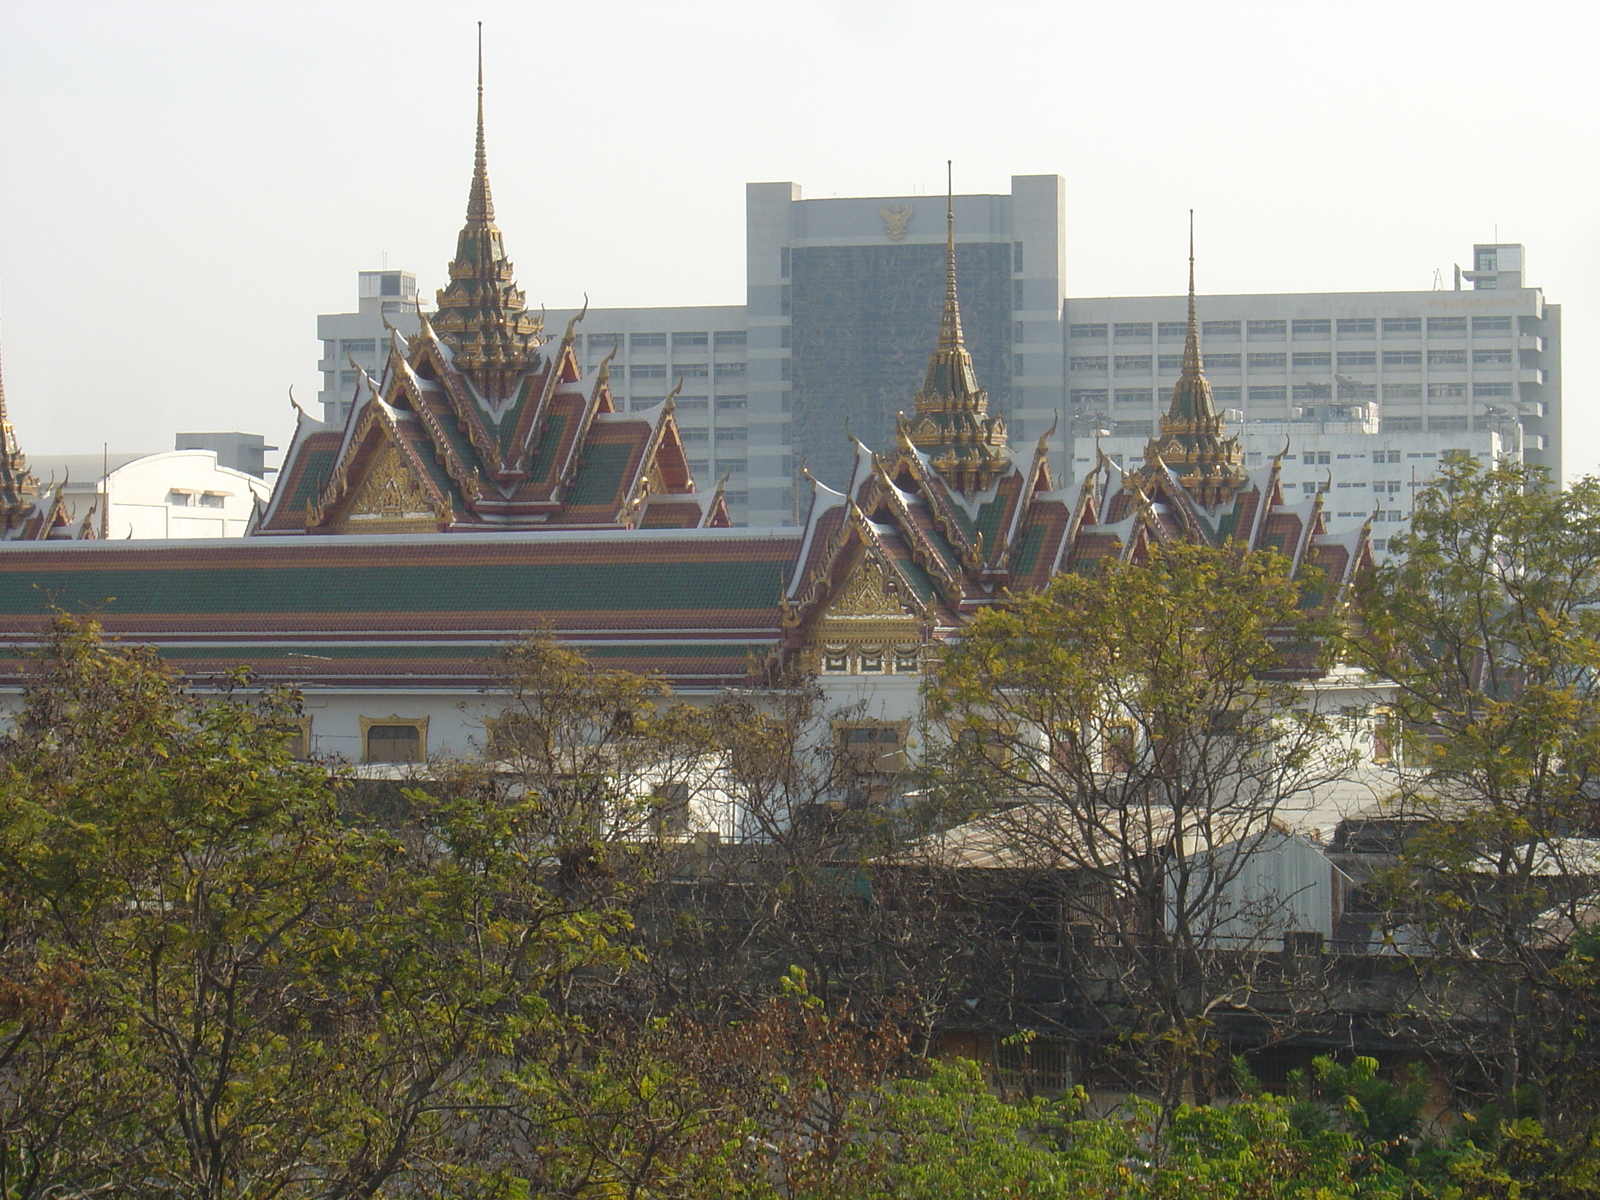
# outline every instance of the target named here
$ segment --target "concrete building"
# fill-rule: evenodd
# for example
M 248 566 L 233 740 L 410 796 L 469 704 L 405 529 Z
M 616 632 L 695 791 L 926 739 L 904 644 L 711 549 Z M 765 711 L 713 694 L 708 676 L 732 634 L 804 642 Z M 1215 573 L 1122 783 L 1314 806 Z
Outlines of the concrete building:
M 843 424 L 870 445 L 889 445 L 898 411 L 909 411 L 940 318 L 939 299 L 944 268 L 946 198 L 937 195 L 803 200 L 798 183 L 747 184 L 747 295 L 750 395 L 750 523 L 779 526 L 795 522 L 794 475 L 803 459 L 815 476 L 837 487 L 849 473 L 851 454 Z M 1018 445 L 1031 444 L 1060 414 L 1063 395 L 1059 323 L 1065 285 L 1065 181 L 1059 176 L 1012 176 L 1010 194 L 954 196 L 957 269 L 967 341 L 976 374 Z
M 1486 244 L 1474 246 L 1474 271 L 1462 273 L 1471 289 L 1406 292 L 1207 296 L 1199 299 L 1205 367 L 1220 407 L 1237 411 L 1246 423 L 1281 442 L 1282 434 L 1263 427 L 1310 422 L 1369 422 L 1408 454 L 1460 443 L 1460 434 L 1494 432 L 1515 424 L 1525 460 L 1561 478 L 1561 311 L 1536 288 L 1525 286 L 1521 245 Z M 1184 328 L 1184 296 L 1069 298 L 1064 305 L 1069 409 L 1076 433 L 1102 427 L 1123 438 L 1149 437 L 1178 375 Z M 1417 434 L 1448 434 L 1447 438 L 1414 438 Z
M 176 435 L 175 450 L 211 450 L 216 454 L 218 465 L 263 479 L 277 469 L 265 466 L 266 453 L 277 451 L 279 447 L 266 444 L 263 435 L 234 431 L 213 432 L 181 432 Z
M 415 274 L 405 270 L 359 271 L 358 282 L 358 307 L 356 312 L 318 315 L 317 334 L 323 347 L 318 365 L 323 381 L 316 400 L 322 407 L 324 421 L 338 425 L 348 413 L 358 384 L 358 371 L 350 360 L 372 373 L 380 368 L 386 351 L 385 320 L 408 336 L 417 329 L 416 303 L 418 294 Z
M 216 450 L 182 448 L 167 452 L 31 456 L 30 465 L 37 479 L 62 484 L 61 497 L 68 519 L 76 525 L 92 512 L 95 534 L 110 539 L 174 539 L 242 537 L 258 500 L 265 503 L 272 488 L 258 476 L 219 464 Z

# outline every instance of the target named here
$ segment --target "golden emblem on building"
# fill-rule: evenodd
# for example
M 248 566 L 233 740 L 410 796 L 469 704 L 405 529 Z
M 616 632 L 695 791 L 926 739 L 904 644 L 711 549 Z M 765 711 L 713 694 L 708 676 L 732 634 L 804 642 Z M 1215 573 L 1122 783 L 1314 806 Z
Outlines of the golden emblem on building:
M 885 223 L 885 231 L 890 240 L 898 242 L 905 237 L 909 221 L 915 211 L 911 205 L 903 208 L 889 209 L 880 207 L 878 211 Z

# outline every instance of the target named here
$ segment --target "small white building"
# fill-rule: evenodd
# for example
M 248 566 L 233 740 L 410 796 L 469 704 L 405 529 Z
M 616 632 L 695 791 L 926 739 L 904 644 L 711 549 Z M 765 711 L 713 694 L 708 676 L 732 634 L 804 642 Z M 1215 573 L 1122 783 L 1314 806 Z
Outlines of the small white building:
M 66 481 L 62 496 L 72 522 L 80 521 L 93 508 L 96 535 L 110 539 L 175 539 L 243 536 L 258 499 L 264 503 L 272 488 L 264 479 L 219 464 L 215 450 L 186 449 L 143 454 L 30 455 L 30 466 L 41 484 Z

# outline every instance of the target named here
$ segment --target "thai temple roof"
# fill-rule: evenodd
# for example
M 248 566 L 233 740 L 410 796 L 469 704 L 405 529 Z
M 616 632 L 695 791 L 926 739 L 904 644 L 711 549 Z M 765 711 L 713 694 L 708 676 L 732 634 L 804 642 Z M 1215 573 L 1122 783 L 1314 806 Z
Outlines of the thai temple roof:
M 203 678 L 248 663 L 266 680 L 392 691 L 491 687 L 494 648 L 543 627 L 613 667 L 658 673 L 680 687 L 715 688 L 754 682 L 786 663 L 812 670 L 918 671 L 919 647 L 959 634 L 980 611 L 1068 572 L 1091 573 L 1108 561 L 1135 561 L 1179 539 L 1277 549 L 1297 572 L 1321 571 L 1311 604 L 1336 605 L 1370 554 L 1367 527 L 1330 533 L 1321 496 L 1287 504 L 1278 461 L 1251 475 L 1216 409 L 1200 356 L 1191 243 L 1189 324 L 1182 374 L 1142 469 L 1126 472 L 1102 455 L 1076 488 L 1058 488 L 1047 464 L 1053 428 L 1025 452 L 1013 448 L 964 347 L 955 272 L 953 205 L 947 218 L 947 271 L 940 330 L 911 416 L 898 421 L 894 445 L 877 450 L 853 439 L 848 479 L 811 482 L 806 518 L 798 530 L 731 529 L 720 489 L 697 490 L 675 425 L 673 396 L 645 411 L 617 412 L 609 390 L 609 360 L 586 374 L 574 350 L 576 316 L 551 340 L 516 288 L 494 216 L 486 163 L 480 64 L 477 139 L 466 217 L 437 310 L 409 340 L 391 329 L 386 363 L 377 377 L 359 370 L 358 394 L 342 426 L 323 424 L 302 411 L 273 495 L 245 540 L 26 545 L 0 555 L 0 683 L 17 684 L 53 606 L 97 613 L 108 632 L 154 644 L 186 673 Z M 63 537 L 59 512 L 33 478 L 10 425 L 0 384 L 0 513 L 8 540 Z
M 1003 602 L 1009 593 L 1041 589 L 1059 572 L 1091 573 L 1106 561 L 1139 561 L 1157 546 L 1179 540 L 1273 549 L 1289 559 L 1293 573 L 1321 572 L 1311 603 L 1332 605 L 1341 602 L 1356 571 L 1371 561 L 1368 525 L 1330 534 L 1322 494 L 1297 505 L 1286 503 L 1280 480 L 1281 455 L 1265 473 L 1246 473 L 1238 439 L 1228 436 L 1204 374 L 1199 342 L 1191 239 L 1188 329 L 1182 374 L 1141 471 L 1127 474 L 1103 455 L 1074 492 L 1054 489 L 1048 465 L 1049 430 L 1025 459 L 1010 448 L 1002 419 L 987 414 L 987 400 L 962 345 L 952 254 L 939 341 L 931 356 L 915 419 L 899 423 L 897 448 L 880 455 L 857 441 L 850 476 L 838 492 L 814 480 L 800 557 L 783 599 L 790 647 L 797 650 L 850 587 L 851 574 L 868 558 L 882 581 L 884 611 L 896 605 L 931 638 L 953 634 L 985 606 Z
M 385 364 L 376 378 L 358 369 L 358 392 L 343 426 L 323 424 L 297 408 L 297 426 L 272 498 L 253 522 L 254 535 L 447 532 L 575 527 L 615 528 L 712 527 L 729 524 L 720 486 L 709 497 L 697 491 L 674 417 L 674 392 L 663 405 L 630 414 L 617 412 L 609 384 L 610 359 L 585 374 L 575 353 L 576 327 L 588 309 L 571 318 L 559 340 L 545 338 L 542 317 L 529 313 L 496 224 L 487 166 L 480 48 L 475 156 L 464 221 L 435 314 L 418 311 L 421 329 L 409 340 L 391 328 Z
M 1196 314 L 1193 230 L 1193 214 L 1191 210 L 1188 305 L 1186 338 L 1180 377 L 1174 387 L 1168 412 L 1159 420 L 1160 435 L 1148 444 L 1145 455 L 1146 467 L 1169 468 L 1192 501 L 1210 512 L 1226 506 L 1246 480 L 1240 439 L 1224 437 L 1224 420 L 1216 408 L 1211 386 L 1204 376 Z
M 914 396 L 915 417 L 908 422 L 902 411 L 896 425 L 928 458 L 941 477 L 965 497 L 988 489 L 1009 464 L 1004 419 L 989 415 L 987 393 L 979 386 L 963 335 L 957 290 L 953 196 L 953 180 L 948 180 L 946 286 L 937 346 L 929 361 L 922 388 Z

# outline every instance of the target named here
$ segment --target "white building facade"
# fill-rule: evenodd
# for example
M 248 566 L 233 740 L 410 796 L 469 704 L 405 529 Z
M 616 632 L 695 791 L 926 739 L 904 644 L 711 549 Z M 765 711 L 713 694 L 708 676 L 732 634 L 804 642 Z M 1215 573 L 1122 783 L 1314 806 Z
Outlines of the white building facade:
M 72 523 L 78 523 L 93 509 L 96 535 L 111 539 L 189 539 L 243 537 L 256 505 L 269 497 L 272 486 L 262 478 L 219 464 L 216 450 L 182 449 L 148 454 L 32 456 L 31 467 L 41 482 L 66 480 L 62 497 Z

